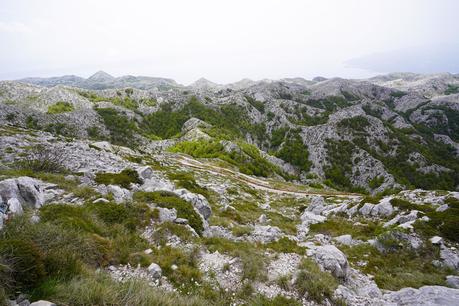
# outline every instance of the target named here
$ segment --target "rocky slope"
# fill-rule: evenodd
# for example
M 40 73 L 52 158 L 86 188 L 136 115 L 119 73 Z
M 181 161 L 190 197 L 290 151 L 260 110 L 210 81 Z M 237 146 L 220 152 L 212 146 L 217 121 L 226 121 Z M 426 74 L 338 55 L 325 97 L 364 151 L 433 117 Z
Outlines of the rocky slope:
M 15 82 L 0 82 L 0 268 L 0 300 L 9 299 L 13 305 L 47 299 L 57 304 L 242 305 L 457 305 L 459 301 L 459 260 L 458 129 L 459 95 L 453 91 L 459 80 L 453 75 L 420 76 L 403 74 L 385 76 L 368 80 L 318 79 L 311 81 L 292 79 L 218 85 L 202 80 L 189 87 L 143 90 L 132 87 L 94 90 L 65 86 L 44 87 Z M 446 89 L 420 89 L 419 84 L 429 84 L 433 78 Z M 111 82 L 111 77 L 99 72 L 93 79 L 98 82 Z M 393 80 L 403 80 L 403 87 L 391 86 Z
M 165 88 L 157 87 L 142 91 L 142 81 L 134 78 L 132 83 L 114 83 L 110 85 L 118 88 L 92 91 L 66 86 L 43 87 L 14 82 L 0 82 L 0 123 L 56 130 L 65 135 L 89 138 L 107 139 L 111 126 L 102 113 L 105 109 L 118 113 L 111 116 L 125 117 L 135 139 L 130 146 L 145 144 L 145 138 L 169 138 L 179 133 L 183 123 L 194 116 L 214 126 L 220 134 L 229 134 L 229 140 L 241 139 L 295 166 L 300 179 L 305 182 L 314 177 L 316 182 L 325 182 L 333 188 L 355 191 L 381 192 L 388 189 L 414 188 L 456 190 L 459 185 L 459 164 L 457 159 L 459 147 L 459 78 L 450 74 L 427 75 L 403 74 L 391 74 L 366 80 L 325 79 L 317 78 L 313 81 L 295 78 L 276 81 L 266 80 L 256 82 L 248 80 L 221 86 L 202 78 L 188 87 L 176 86 Z M 113 82 L 120 79 L 100 72 L 85 81 L 90 82 Z M 72 104 L 68 111 L 50 113 L 48 108 L 59 102 Z M 304 161 L 289 154 L 296 145 L 303 148 Z M 72 85 L 88 88 L 77 82 Z M 161 127 L 168 123 L 169 127 Z

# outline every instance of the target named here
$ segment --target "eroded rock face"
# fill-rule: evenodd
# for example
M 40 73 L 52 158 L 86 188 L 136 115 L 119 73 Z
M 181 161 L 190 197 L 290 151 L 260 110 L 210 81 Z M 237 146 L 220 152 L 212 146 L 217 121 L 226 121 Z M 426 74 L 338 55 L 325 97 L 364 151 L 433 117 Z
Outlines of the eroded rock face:
M 46 183 L 40 180 L 28 177 L 17 177 L 19 178 L 7 179 L 0 182 L 0 219 L 4 218 L 9 214 L 21 214 L 25 208 L 38 209 L 46 203 L 50 201 L 63 191 L 61 190 L 57 190 L 55 184 Z
M 184 133 L 184 134 L 196 128 L 207 128 L 211 127 L 211 125 L 197 118 L 190 118 L 183 124 L 182 129 L 182 133 Z
M 449 248 L 443 245 L 441 245 L 440 253 L 440 257 L 443 265 L 454 270 L 459 271 L 459 255 L 457 251 Z
M 385 217 L 389 216 L 393 213 L 394 209 L 390 202 L 391 198 L 392 197 L 388 197 L 381 200 L 380 203 L 376 204 L 366 203 L 361 207 L 359 211 L 362 215 L 367 216 L 381 217 Z
M 177 189 L 173 191 L 181 198 L 186 201 L 190 202 L 193 206 L 206 221 L 210 216 L 212 212 L 211 208 L 206 198 L 202 195 L 193 193 L 185 189 Z
M 336 278 L 346 279 L 348 275 L 348 262 L 346 256 L 339 249 L 332 245 L 327 245 L 321 246 L 314 247 L 308 251 L 308 256 L 312 256 L 313 259 L 324 269 L 332 273 Z
M 389 293 L 384 295 L 385 302 L 392 303 L 396 305 L 409 305 L 416 306 L 414 305 L 445 306 L 454 306 L 459 305 L 459 289 L 456 289 L 438 286 L 425 286 L 418 289 L 408 288 L 404 288 L 398 291 Z
M 253 232 L 251 234 L 248 239 L 255 242 L 267 243 L 278 240 L 281 236 L 282 232 L 278 227 L 266 225 L 255 225 L 254 228 Z
M 130 191 L 126 189 L 116 185 L 108 185 L 107 188 L 108 193 L 111 193 L 113 196 L 115 202 L 117 203 L 121 203 L 126 202 L 132 200 L 132 195 Z
M 448 285 L 449 286 L 453 288 L 459 289 L 459 276 L 449 275 L 446 280 L 446 281 Z

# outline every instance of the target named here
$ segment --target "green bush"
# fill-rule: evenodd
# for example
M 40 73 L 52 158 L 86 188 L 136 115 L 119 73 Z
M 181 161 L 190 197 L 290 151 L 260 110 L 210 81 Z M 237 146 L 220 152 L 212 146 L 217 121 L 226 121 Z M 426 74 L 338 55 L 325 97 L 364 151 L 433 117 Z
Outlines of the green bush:
M 415 204 L 403 199 L 398 198 L 394 198 L 390 200 L 390 202 L 393 206 L 405 211 L 418 210 L 424 212 L 430 211 L 434 210 L 427 204 L 425 205 Z
M 59 305 L 122 305 L 177 306 L 197 306 L 204 305 L 205 301 L 197 297 L 191 296 L 181 297 L 175 293 L 170 293 L 150 287 L 147 282 L 139 280 L 131 280 L 124 282 L 118 282 L 114 280 L 108 275 L 104 273 L 95 273 L 75 278 L 68 282 L 56 283 L 53 289 L 48 296 L 41 297 L 52 301 Z
M 137 143 L 135 135 L 139 132 L 138 128 L 135 122 L 129 119 L 126 115 L 118 113 L 115 109 L 109 108 L 96 108 L 97 113 L 100 115 L 106 127 L 110 133 L 110 141 L 114 144 L 132 147 L 136 145 Z
M 52 204 L 44 206 L 40 209 L 40 217 L 43 222 L 48 222 L 60 225 L 68 229 L 80 230 L 89 233 L 103 234 L 103 228 L 101 224 L 98 224 L 96 219 L 82 206 L 73 206 L 65 204 Z
M 74 110 L 74 108 L 73 104 L 66 102 L 61 101 L 49 106 L 48 107 L 47 114 L 57 114 L 66 112 L 70 112 Z
M 363 116 L 357 116 L 350 118 L 346 118 L 342 120 L 338 123 L 338 128 L 345 129 L 352 129 L 353 131 L 360 132 L 365 132 L 365 127 L 368 127 L 370 124 L 367 118 Z
M 333 300 L 333 294 L 338 285 L 337 281 L 330 273 L 322 271 L 316 263 L 309 259 L 304 259 L 301 263 L 299 268 L 300 270 L 298 274 L 294 284 L 301 296 L 307 294 L 308 298 L 313 300 L 318 303 L 322 303 L 326 299 Z
M 192 204 L 180 198 L 176 195 L 174 193 L 162 191 L 152 192 L 145 192 L 139 191 L 134 194 L 134 200 L 142 202 L 151 202 L 155 204 L 160 207 L 172 209 L 172 207 L 176 209 L 178 218 L 184 218 L 188 220 L 190 226 L 200 235 L 201 235 L 204 229 L 203 226 L 203 222 L 200 215 L 193 208 Z
M 444 202 L 448 204 L 449 208 L 442 212 L 437 212 L 427 205 L 419 205 L 416 207 L 423 206 L 420 208 L 428 208 L 423 210 L 429 218 L 429 221 L 426 222 L 418 221 L 415 224 L 415 229 L 427 237 L 438 235 L 457 243 L 459 240 L 459 200 L 453 198 L 449 198 Z
M 259 112 L 264 113 L 265 109 L 265 106 L 263 102 L 256 100 L 253 98 L 249 96 L 245 96 L 246 99 L 248 103 L 252 105 L 253 107 L 259 111 Z
M 303 247 L 298 246 L 296 242 L 286 237 L 283 237 L 276 241 L 272 242 L 266 244 L 266 247 L 271 249 L 277 252 L 286 253 L 295 253 L 303 255 L 305 252 L 305 248 Z
M 402 91 L 394 91 L 389 94 L 393 97 L 398 98 L 402 97 L 406 95 L 407 95 L 407 93 Z
M 444 94 L 447 95 L 455 94 L 459 93 L 459 87 L 458 85 L 448 84 L 447 88 Z
M 274 298 L 270 299 L 262 295 L 258 295 L 250 299 L 250 305 L 253 306 L 298 306 L 302 305 L 301 303 L 294 299 L 285 297 L 280 295 L 274 297 Z
M 6 265 L 5 269 L 11 269 L 11 274 L 13 281 L 13 287 L 9 290 L 27 290 L 32 288 L 38 284 L 45 276 L 45 271 L 42 254 L 41 253 L 34 243 L 28 240 L 10 239 L 2 239 L 0 242 L 0 257 Z
M 325 176 L 331 182 L 333 187 L 340 189 L 349 190 L 353 188 L 353 185 L 348 177 L 352 172 L 352 154 L 354 149 L 354 145 L 347 141 L 342 141 L 340 142 L 336 141 L 328 140 L 326 146 L 327 151 L 328 155 L 327 159 L 329 163 L 329 166 L 324 167 Z
M 153 253 L 153 259 L 162 269 L 165 275 L 167 275 L 169 280 L 173 283 L 182 287 L 195 286 L 194 282 L 200 282 L 202 276 L 198 267 L 197 256 L 197 250 L 185 251 L 169 246 L 165 246 L 159 249 L 155 249 Z M 178 269 L 174 270 L 170 267 L 174 264 L 178 266 Z
M 252 281 L 259 280 L 266 280 L 266 272 L 265 261 L 262 250 L 257 248 L 253 244 L 245 242 L 236 242 L 223 238 L 214 237 L 210 238 L 205 238 L 203 242 L 207 249 L 211 252 L 219 251 L 221 253 L 226 253 L 232 256 L 239 257 L 242 263 L 243 273 L 242 275 L 243 279 L 247 279 Z
M 184 188 L 194 193 L 197 193 L 202 195 L 206 197 L 207 199 L 209 196 L 209 191 L 205 188 L 200 186 L 196 181 L 194 176 L 192 172 L 177 172 L 173 173 L 168 173 L 168 177 L 175 182 L 178 187 Z
M 285 141 L 282 147 L 276 154 L 276 156 L 293 165 L 298 167 L 301 171 L 309 171 L 310 167 L 312 163 L 308 160 L 309 153 L 306 146 L 303 142 L 301 138 L 297 133 L 293 137 Z
M 367 240 L 375 237 L 382 233 L 383 229 L 381 225 L 375 222 L 364 222 L 367 224 L 356 225 L 355 222 L 351 221 L 347 219 L 335 216 L 337 217 L 328 218 L 325 222 L 321 223 L 313 224 L 310 227 L 310 231 L 313 233 L 319 233 L 327 235 L 330 235 L 334 237 L 339 236 L 346 234 L 350 234 L 355 239 Z
M 405 247 L 401 247 L 397 244 L 397 248 L 392 248 L 391 252 L 380 253 L 377 249 L 370 245 L 366 244 L 362 244 L 352 247 L 342 246 L 341 250 L 347 255 L 348 259 L 351 264 L 356 264 L 364 258 L 367 263 L 365 266 L 359 268 L 363 273 L 374 275 L 374 280 L 381 289 L 392 290 L 399 290 L 406 287 L 418 288 L 427 285 L 439 285 L 443 286 L 445 283 L 445 277 L 452 271 L 436 267 L 431 263 L 438 258 L 438 253 L 434 248 L 427 246 L 417 250 L 413 251 Z M 391 244 L 394 242 L 387 241 Z
M 382 176 L 377 176 L 370 180 L 368 184 L 371 189 L 375 189 L 381 186 L 384 182 L 385 178 Z
M 118 185 L 124 188 L 130 188 L 130 184 L 142 184 L 142 180 L 140 178 L 138 174 L 135 170 L 127 168 L 123 170 L 119 173 L 104 173 L 100 172 L 96 174 L 95 180 L 98 184 L 111 185 Z
M 266 177 L 275 173 L 285 175 L 280 169 L 269 163 L 266 159 L 262 157 L 259 151 L 255 146 L 242 142 L 238 142 L 238 145 L 241 151 L 226 152 L 222 144 L 218 141 L 212 141 L 201 140 L 197 141 L 189 141 L 181 142 L 168 149 L 172 152 L 181 152 L 192 156 L 196 158 L 218 158 L 227 162 L 239 168 L 239 171 L 246 174 Z
M 66 156 L 62 152 L 58 152 L 52 148 L 39 144 L 32 147 L 27 151 L 26 155 L 23 159 L 19 161 L 17 165 L 21 170 L 25 171 L 29 170 L 35 172 L 59 173 L 67 171 L 64 166 Z

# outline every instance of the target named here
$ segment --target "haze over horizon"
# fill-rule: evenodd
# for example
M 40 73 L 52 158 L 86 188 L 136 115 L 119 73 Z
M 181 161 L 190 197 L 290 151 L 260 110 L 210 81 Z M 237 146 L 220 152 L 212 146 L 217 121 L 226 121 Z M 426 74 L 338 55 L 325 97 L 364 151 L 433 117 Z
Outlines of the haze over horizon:
M 129 75 L 140 75 L 171 78 L 186 85 L 202 77 L 218 83 L 230 83 L 245 78 L 256 80 L 268 78 L 302 77 L 310 79 L 318 75 L 326 77 L 363 78 L 388 72 L 405 71 L 421 73 L 444 72 L 459 73 L 459 37 L 456 32 L 459 27 L 456 15 L 459 10 L 459 2 L 453 0 L 361 1 L 357 0 L 341 1 L 336 0 L 322 1 L 227 1 L 223 2 L 205 1 L 178 1 L 158 2 L 135 0 L 127 4 L 123 1 L 57 1 L 3 0 L 0 9 L 0 44 L 6 47 L 0 48 L 0 79 L 16 79 L 26 77 L 46 77 L 72 74 L 87 77 L 100 69 L 114 76 Z

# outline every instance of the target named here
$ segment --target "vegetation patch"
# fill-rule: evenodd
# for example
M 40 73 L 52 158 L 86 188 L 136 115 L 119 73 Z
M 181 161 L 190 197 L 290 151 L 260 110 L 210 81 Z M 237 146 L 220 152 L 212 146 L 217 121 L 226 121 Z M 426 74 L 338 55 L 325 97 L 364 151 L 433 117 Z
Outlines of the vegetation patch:
M 381 225 L 375 222 L 362 222 L 361 224 L 357 225 L 355 221 L 335 216 L 336 217 L 329 218 L 324 222 L 310 225 L 311 232 L 315 233 L 319 233 L 327 235 L 334 237 L 340 236 L 345 234 L 349 234 L 355 239 L 366 240 L 374 238 L 384 232 L 384 230 Z
M 125 169 L 118 173 L 105 173 L 101 172 L 97 173 L 95 179 L 96 183 L 100 184 L 109 185 L 118 185 L 124 188 L 130 188 L 130 184 L 143 184 L 136 170 L 130 169 Z
M 406 247 L 396 248 L 389 252 L 381 253 L 375 248 L 367 244 L 362 244 L 352 247 L 342 246 L 341 249 L 347 255 L 348 259 L 352 264 L 356 264 L 364 258 L 367 263 L 359 268 L 363 273 L 374 275 L 375 282 L 381 289 L 392 290 L 399 290 L 406 287 L 418 288 L 427 285 L 445 285 L 445 278 L 451 271 L 436 267 L 431 262 L 438 258 L 438 250 L 428 246 L 416 251 L 411 250 Z
M 212 237 L 203 239 L 204 244 L 210 252 L 218 251 L 222 253 L 225 253 L 231 256 L 237 257 L 241 259 L 243 270 L 243 279 L 247 279 L 252 281 L 259 280 L 266 280 L 266 273 L 265 258 L 264 260 L 262 249 L 258 248 L 253 244 L 246 242 L 236 242 L 223 238 Z
M 276 156 L 293 165 L 298 167 L 301 171 L 309 171 L 310 167 L 312 163 L 308 160 L 309 153 L 307 147 L 303 142 L 301 138 L 297 132 L 292 137 L 285 141 L 280 150 L 276 154 Z
M 209 196 L 209 190 L 206 188 L 200 186 L 196 181 L 194 176 L 192 172 L 179 172 L 171 173 L 171 171 L 168 175 L 169 179 L 170 179 L 175 182 L 178 187 L 184 188 L 194 193 L 197 193 L 202 195 L 206 197 L 207 199 Z
M 286 253 L 296 253 L 302 255 L 306 254 L 305 253 L 305 248 L 303 247 L 298 246 L 296 242 L 286 237 L 283 237 L 276 241 L 272 242 L 266 244 L 266 247 L 271 249 L 277 252 Z
M 427 238 L 436 235 L 443 237 L 457 243 L 459 242 L 459 200 L 452 197 L 445 200 L 445 203 L 448 204 L 449 208 L 442 212 L 438 212 L 431 208 L 427 205 L 417 205 L 418 210 L 424 211 L 429 220 L 425 222 L 419 220 L 414 224 L 416 231 L 421 233 Z
M 141 202 L 148 202 L 153 203 L 160 207 L 172 209 L 172 207 L 176 209 L 178 218 L 183 218 L 188 220 L 190 226 L 200 235 L 201 235 L 204 229 L 203 226 L 203 222 L 200 215 L 193 208 L 192 204 L 180 198 L 176 195 L 174 193 L 162 191 L 152 192 L 143 192 L 139 191 L 134 194 L 134 199 Z
M 250 105 L 251 105 L 260 112 L 263 113 L 264 113 L 265 109 L 265 106 L 263 102 L 257 100 L 250 96 L 245 96 L 245 98 Z
M 311 299 L 318 303 L 322 303 L 326 299 L 333 301 L 333 294 L 335 290 L 338 286 L 338 282 L 329 272 L 325 272 L 320 269 L 319 266 L 310 259 L 304 258 L 299 267 L 300 270 L 295 281 L 294 285 L 297 290 L 301 296 L 306 295 Z
M 230 152 L 225 151 L 223 144 L 219 141 L 213 140 L 209 141 L 205 140 L 200 140 L 196 141 L 189 141 L 181 142 L 168 149 L 172 152 L 179 152 L 187 154 L 197 158 L 218 158 L 229 163 L 230 164 L 238 167 L 239 171 L 246 174 L 266 177 L 276 173 L 285 175 L 280 169 L 270 163 L 263 157 L 255 146 L 242 142 L 238 142 L 239 150 L 234 150 Z
M 447 95 L 455 94 L 459 93 L 459 85 L 448 84 L 447 88 L 444 94 Z
M 96 108 L 96 110 L 101 117 L 106 127 L 110 133 L 110 142 L 114 144 L 125 146 L 135 146 L 137 142 L 136 139 L 135 134 L 138 133 L 138 128 L 135 122 L 131 120 L 125 115 L 118 113 L 115 109 L 109 108 Z
M 66 102 L 61 101 L 49 106 L 48 107 L 47 114 L 58 114 L 68 112 L 70 112 L 74 110 L 74 108 L 73 104 Z

